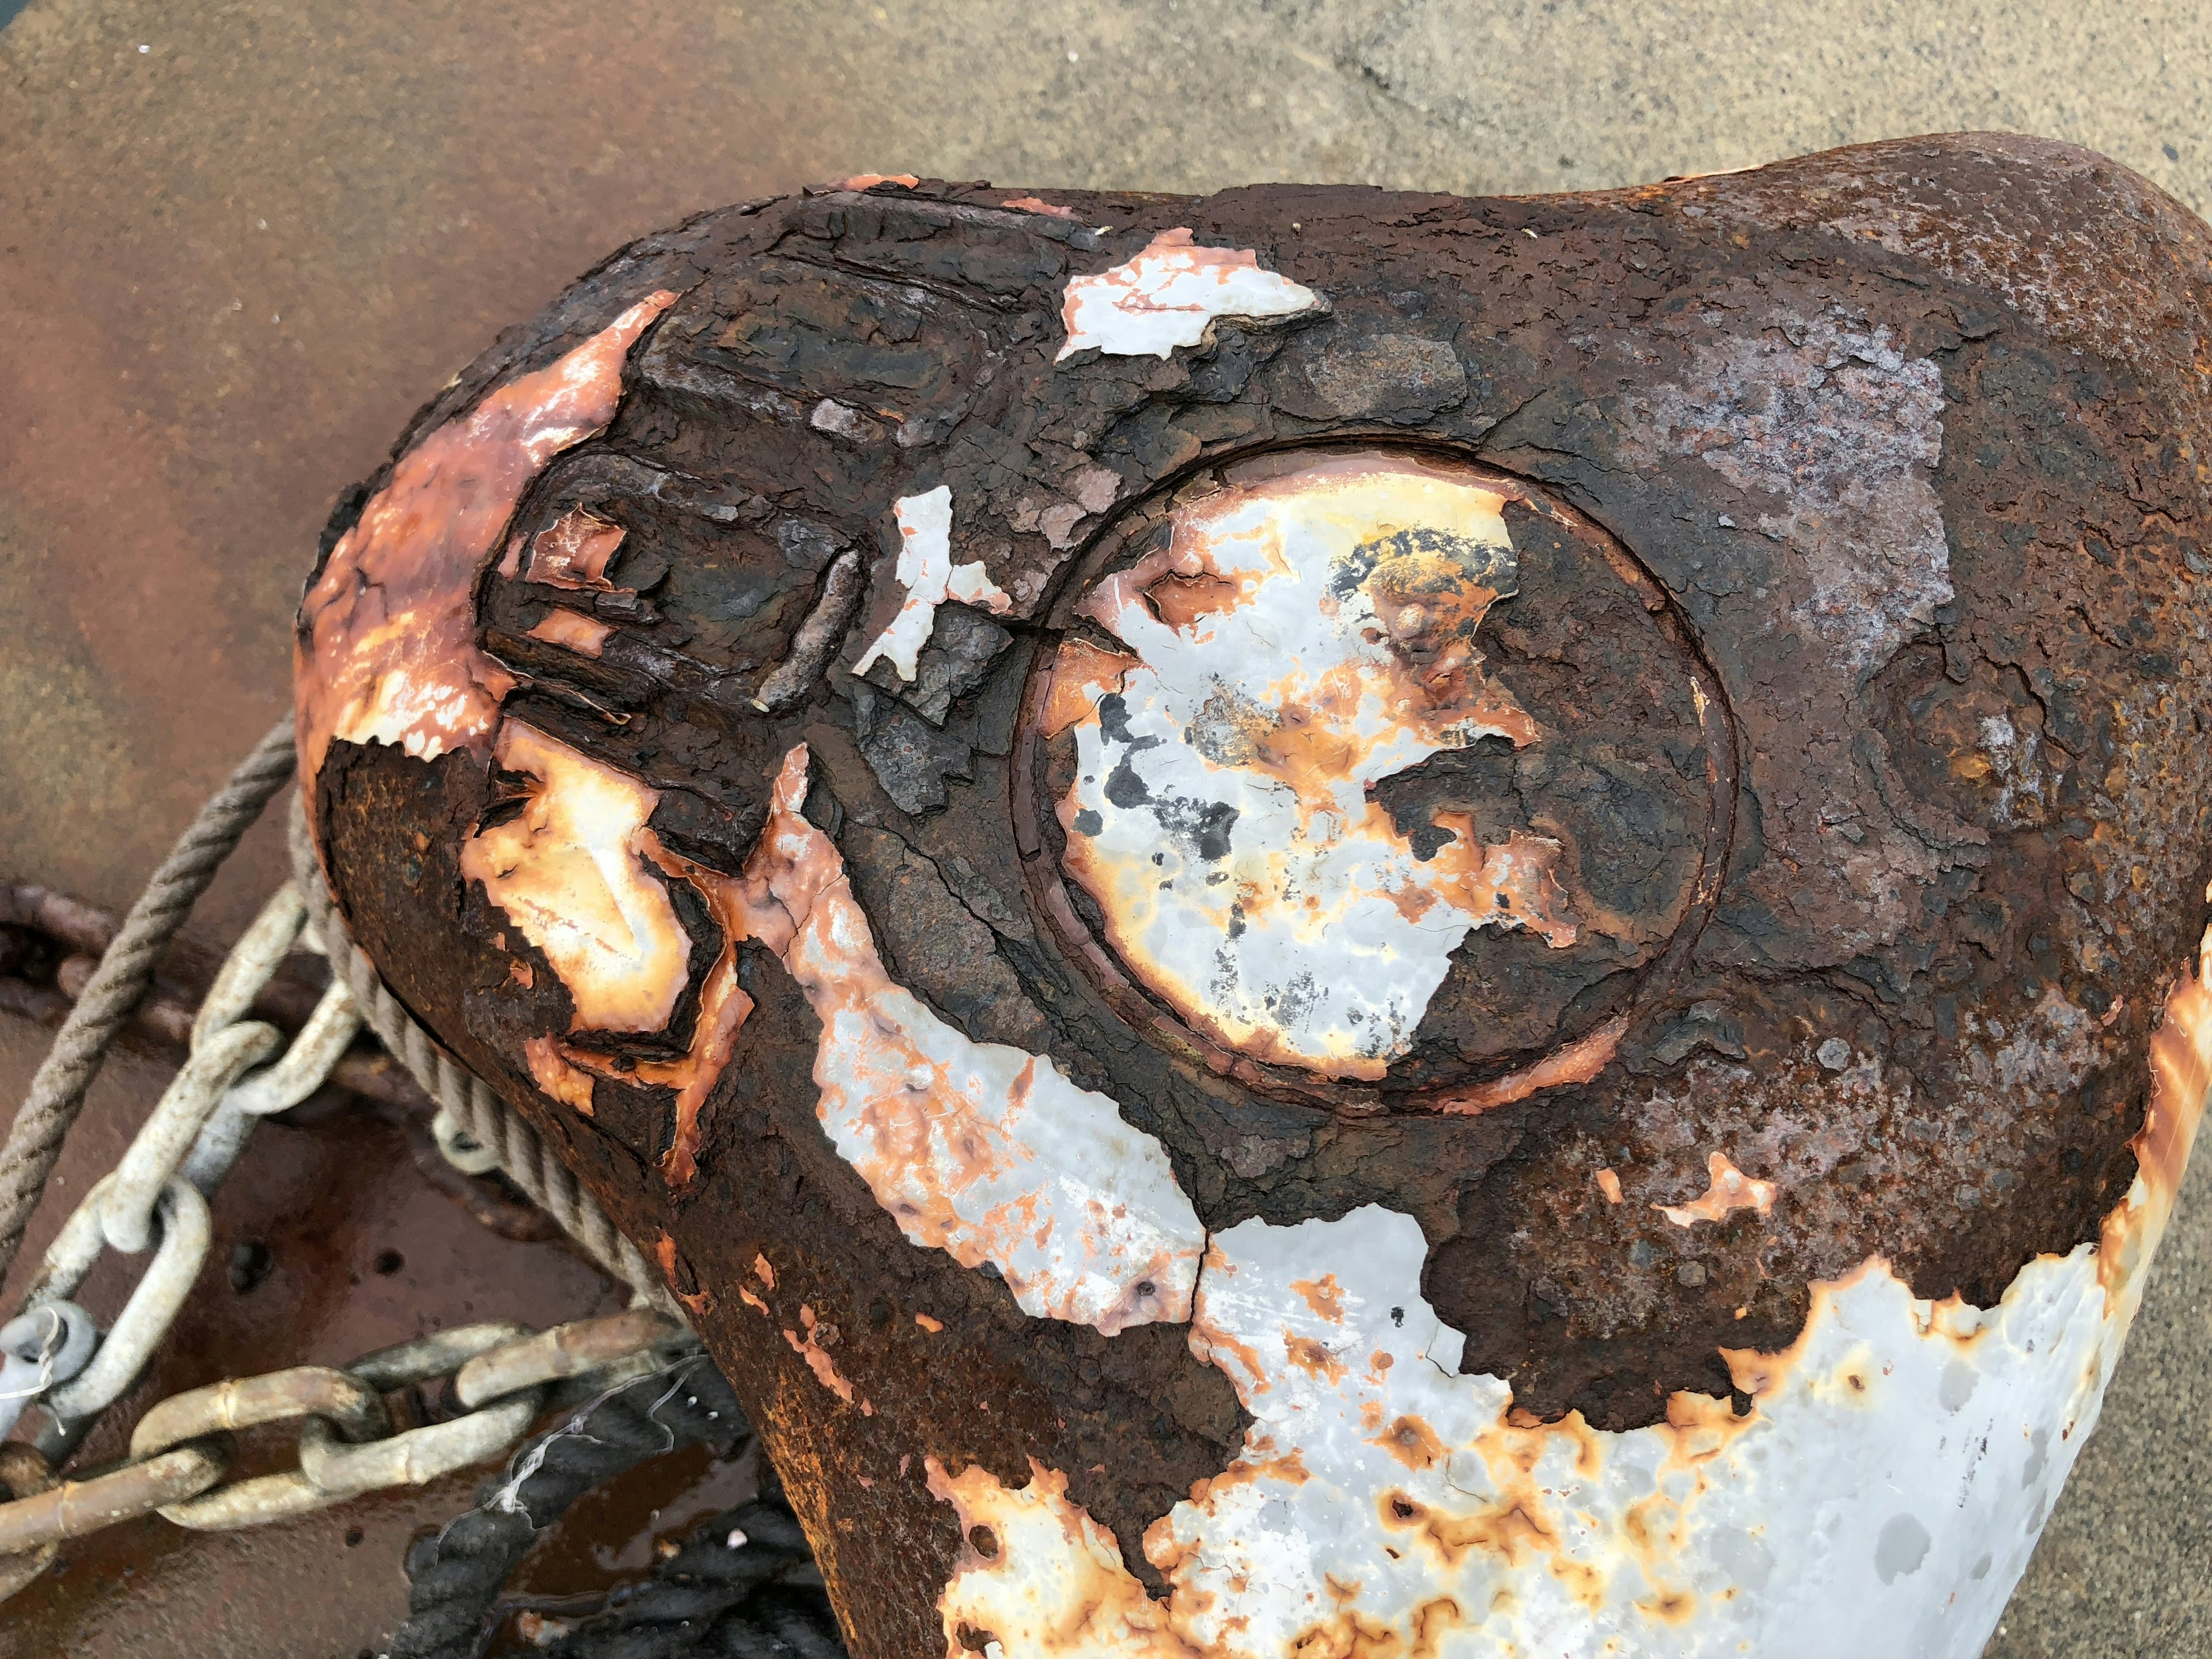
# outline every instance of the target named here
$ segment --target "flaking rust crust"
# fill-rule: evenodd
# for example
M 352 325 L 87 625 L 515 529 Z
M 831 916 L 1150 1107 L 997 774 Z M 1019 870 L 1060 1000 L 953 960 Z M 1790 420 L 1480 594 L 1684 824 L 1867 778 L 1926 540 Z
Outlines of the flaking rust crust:
M 939 1594 L 983 1588 L 954 1504 L 1048 1487 L 1133 1616 L 1207 1559 L 1187 1510 L 1225 1505 L 1266 1413 L 1170 1322 L 1120 1329 L 1025 1314 L 1008 1281 L 908 1237 L 820 1118 L 823 1024 L 800 982 L 735 904 L 787 756 L 807 747 L 804 820 L 841 860 L 887 982 L 959 1042 L 1025 1050 L 1156 1146 L 1206 1237 L 1389 1212 L 1437 1328 L 1465 1334 L 1451 1388 L 1495 1392 L 1510 1431 L 1663 1436 L 1686 1394 L 1735 1443 L 1780 1425 L 1790 1381 L 1741 1356 L 1810 1354 L 1826 1309 L 2059 1307 L 2103 1320 L 2081 1366 L 2100 1386 L 2185 1155 L 2205 1074 L 2191 963 L 2205 923 L 2206 501 L 2205 229 L 2137 179 L 2077 150 L 1970 137 L 1875 146 L 1637 191 L 1504 202 L 1285 186 L 1157 198 L 888 179 L 720 211 L 623 251 L 501 342 L 418 416 L 393 465 L 339 504 L 301 617 L 300 706 L 316 839 L 355 933 L 407 1006 L 520 1109 L 665 1268 L 766 1435 L 865 1659 L 942 1652 Z M 1349 1075 L 1245 1040 L 1133 959 L 1066 858 L 1080 728 L 1150 659 L 1083 607 L 1253 469 L 1358 451 L 1456 471 L 1497 490 L 1514 568 L 1470 635 L 1483 680 L 1531 722 L 1380 775 L 1362 793 L 1421 865 L 1464 848 L 1553 842 L 1562 928 L 1472 927 L 1379 1075 Z M 509 729 L 623 779 L 644 816 L 617 881 L 683 977 L 673 1000 L 613 1010 L 463 860 L 472 842 L 514 841 L 547 778 L 495 752 Z M 1200 317 L 1191 343 L 1066 345 L 1069 286 L 1183 246 L 1276 280 Z M 429 465 L 582 350 L 618 389 L 457 506 L 426 491 Z M 344 645 L 421 577 L 435 617 L 405 648 L 450 696 L 409 703 Z M 945 592 L 902 581 L 900 506 L 943 492 Z M 1911 1534 L 1881 1521 L 1863 1565 L 1911 1589 Z M 1192 619 L 1205 584 L 1170 570 L 1141 603 Z

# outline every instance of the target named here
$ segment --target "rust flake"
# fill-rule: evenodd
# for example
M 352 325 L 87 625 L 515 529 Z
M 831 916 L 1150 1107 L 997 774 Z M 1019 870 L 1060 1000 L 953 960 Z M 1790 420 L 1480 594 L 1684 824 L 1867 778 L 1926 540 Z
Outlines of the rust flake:
M 528 630 L 526 637 L 595 659 L 601 655 L 605 641 L 615 632 L 612 625 L 594 617 L 563 608 L 555 608 Z

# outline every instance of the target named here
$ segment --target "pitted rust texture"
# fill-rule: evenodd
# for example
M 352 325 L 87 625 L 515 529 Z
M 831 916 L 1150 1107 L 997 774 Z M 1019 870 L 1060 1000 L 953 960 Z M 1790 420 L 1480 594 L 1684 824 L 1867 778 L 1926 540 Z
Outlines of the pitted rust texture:
M 594 658 L 544 637 L 544 617 L 585 592 L 493 573 L 477 591 L 478 647 L 526 681 L 502 711 L 659 791 L 650 828 L 684 857 L 732 875 L 751 848 L 779 757 L 803 740 L 815 757 L 807 814 L 835 838 L 905 984 L 954 1025 L 1037 1049 L 1163 1144 L 1208 1229 L 1387 1206 L 1417 1218 L 1431 1246 L 1424 1291 L 1524 1409 L 1616 1429 L 1656 1420 L 1670 1390 L 1730 1391 L 1718 1348 L 1784 1348 L 1804 1322 L 1808 1285 L 1881 1252 L 1923 1296 L 1993 1302 L 2027 1259 L 2090 1238 L 2130 1179 L 2151 1020 L 2204 925 L 2204 230 L 2130 174 L 2059 146 L 1986 138 L 1909 142 L 1608 195 L 1474 202 L 1338 189 L 1255 188 L 1204 199 L 1049 195 L 1078 219 L 1000 208 L 1006 192 L 935 184 L 811 196 L 725 212 L 610 263 L 473 369 L 417 425 L 428 431 L 663 286 L 680 296 L 630 355 L 614 425 L 548 466 L 508 526 L 532 538 L 579 509 L 624 531 L 589 608 L 610 629 Z M 1328 1101 L 1222 1072 L 1083 950 L 1084 922 L 1032 898 L 1059 882 L 1049 772 L 1022 739 L 1025 688 L 1058 647 L 1102 528 L 1258 451 L 1400 441 L 1508 474 L 1595 529 L 1551 549 L 1554 581 L 1495 606 L 1479 637 L 1502 683 L 1574 740 L 1556 772 L 1462 750 L 1376 792 L 1412 834 L 1440 802 L 1525 821 L 1583 813 L 1581 876 L 1671 916 L 1684 848 L 1712 821 L 1669 806 L 1650 833 L 1620 779 L 1662 757 L 1693 799 L 1728 779 L 1722 856 L 1652 968 L 1530 994 L 1507 934 L 1473 934 L 1407 1056 L 1365 1099 Z M 480 760 L 335 744 L 320 781 L 319 830 L 356 933 L 410 1006 L 543 1127 L 637 1238 L 657 1242 L 773 1448 L 863 1653 L 933 1650 L 933 1597 L 960 1544 L 925 1480 L 925 1455 L 1019 1484 L 1037 1456 L 1143 1567 L 1135 1540 L 1238 1439 L 1242 1413 L 1171 1328 L 1097 1333 L 1019 1314 L 1004 1285 L 908 1244 L 815 1122 L 812 1013 L 771 955 L 738 952 L 751 1017 L 700 1115 L 699 1182 L 680 1197 L 662 1179 L 675 1091 L 596 1079 L 590 1119 L 536 1093 L 524 1045 L 574 1020 L 558 975 L 459 869 L 459 848 L 499 793 Z M 1214 330 L 1171 358 L 1055 356 L 1064 289 L 1182 226 L 1328 297 L 1328 315 Z M 951 550 L 1011 599 L 1002 619 L 943 605 L 913 685 L 844 672 L 899 609 L 894 501 L 944 485 L 952 491 Z M 1491 1083 L 1607 1017 L 1624 1022 L 1606 1069 L 1462 1116 L 1408 1109 L 1421 1089 Z M 1616 732 L 1641 666 L 1690 650 L 1710 672 L 1730 755 L 1694 751 L 1680 711 Z M 850 552 L 871 578 L 842 647 L 810 690 L 762 695 Z M 1707 1192 L 1715 1152 L 1779 1194 L 1684 1229 L 1660 1212 Z M 1496 1040 L 1454 1029 L 1467 1000 L 1562 1010 Z M 665 1056 L 647 1034 L 607 1041 L 615 1069 Z M 1587 845 L 1649 850 L 1649 906 L 1620 859 Z M 1642 615 L 1680 626 L 1680 644 L 1620 632 Z M 810 1346 L 873 1412 L 824 1387 Z M 689 915 L 697 952 L 719 944 L 712 918 Z

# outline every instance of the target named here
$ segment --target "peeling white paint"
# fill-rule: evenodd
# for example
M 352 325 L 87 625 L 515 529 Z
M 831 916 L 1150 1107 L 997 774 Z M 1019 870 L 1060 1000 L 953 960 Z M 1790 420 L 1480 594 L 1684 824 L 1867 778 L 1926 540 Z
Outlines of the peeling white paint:
M 858 1171 L 910 1241 L 945 1250 L 965 1267 L 995 1266 L 1025 1313 L 1092 1325 L 1108 1334 L 1135 1324 L 1188 1320 L 1205 1234 L 1158 1140 L 1126 1123 L 1112 1099 L 1074 1085 L 1048 1057 L 970 1039 L 888 977 L 834 844 L 805 817 L 806 749 L 794 749 L 775 785 L 771 817 L 745 873 L 752 935 L 775 950 L 804 992 L 823 1028 L 814 1067 L 820 1120 L 840 1155 Z
M 1818 1295 L 1803 1340 L 1784 1357 L 1736 1356 L 1739 1382 L 1759 1395 L 1755 1413 L 1737 1419 L 1725 1402 L 1678 1395 L 1667 1425 L 1614 1435 L 1567 1422 L 1516 1426 L 1504 1382 L 1457 1374 L 1462 1338 L 1439 1322 L 1418 1290 L 1426 1245 L 1412 1218 L 1370 1206 L 1342 1218 L 1278 1228 L 1254 1219 L 1218 1236 L 1207 1258 L 1192 1346 L 1228 1374 L 1254 1420 L 1240 1459 L 1149 1531 L 1144 1552 L 1174 1587 L 1164 1616 L 1151 1626 L 1100 1566 L 1091 1522 L 1043 1473 L 1010 1503 L 971 1477 L 964 1506 L 994 1518 L 1001 1550 L 994 1562 L 965 1557 L 945 1593 L 946 1620 L 997 1632 L 1007 1659 L 1079 1654 L 1279 1659 L 1347 1651 L 1711 1659 L 1747 1653 L 1855 1659 L 1869 1651 L 1972 1659 L 1990 1632 L 2094 1417 L 2117 1343 L 2091 1248 L 2031 1264 L 1993 1312 L 1916 1300 L 1878 1260 Z M 1079 1606 L 1111 1614 L 1079 1646 L 1060 1643 L 1070 1586 L 1090 1589 Z
M 1212 1237 L 1190 1334 L 1194 1352 L 1224 1371 L 1252 1419 L 1240 1457 L 1147 1531 L 1143 1551 L 1172 1588 L 1166 1603 L 1145 1603 L 1106 1532 L 1066 1498 L 1064 1474 L 1041 1468 L 1015 1492 L 977 1467 L 951 1480 L 933 1467 L 931 1490 L 991 1531 L 988 1557 L 969 1541 L 939 1601 L 950 1659 L 961 1659 L 960 1631 L 990 1630 L 1004 1659 L 1292 1659 L 1357 1654 L 1563 1659 L 1858 1659 L 1867 1652 L 1970 1659 L 1983 1650 L 2097 1414 L 2185 1171 L 2212 1073 L 2212 930 L 2194 974 L 2179 979 L 2151 1047 L 2153 1086 L 2132 1188 L 2092 1243 L 2025 1266 L 1993 1310 L 1917 1299 L 1879 1256 L 1814 1292 L 1800 1339 L 1782 1353 L 1721 1351 L 1753 1410 L 1738 1418 L 1727 1401 L 1678 1393 L 1662 1424 L 1620 1434 L 1519 1418 L 1500 1379 L 1460 1374 L 1463 1342 L 1419 1294 L 1428 1246 L 1415 1220 L 1376 1206 L 1283 1228 L 1249 1219 Z
M 1109 941 L 1127 965 L 1198 1030 L 1244 1054 L 1343 1075 L 1376 1077 L 1407 1047 L 1457 945 L 1475 927 L 1526 927 L 1563 946 L 1577 933 L 1552 873 L 1559 844 L 1528 833 L 1485 846 L 1465 817 L 1437 817 L 1455 837 L 1422 860 L 1368 791 L 1380 779 L 1488 735 L 1534 742 L 1538 728 L 1506 691 L 1485 679 L 1472 637 L 1491 604 L 1514 592 L 1516 562 L 1498 493 L 1455 467 L 1378 454 L 1311 458 L 1200 500 L 1176 514 L 1170 548 L 1101 580 L 1081 608 L 1136 654 L 1111 659 L 1077 640 L 1063 652 L 1054 698 L 1076 736 L 1078 777 L 1060 807 L 1068 870 L 1100 905 Z
M 907 594 L 899 611 L 855 664 L 853 673 L 861 676 L 879 659 L 890 661 L 904 682 L 915 681 L 917 655 L 932 634 L 937 607 L 949 598 L 1003 615 L 1012 608 L 1011 597 L 992 582 L 980 561 L 953 566 L 951 560 L 951 493 L 948 485 L 920 495 L 899 499 L 894 507 L 902 541 L 896 573 Z
M 1062 303 L 1066 337 L 1055 362 L 1092 346 L 1108 355 L 1170 356 L 1176 348 L 1199 344 L 1214 319 L 1285 319 L 1328 309 L 1322 295 L 1258 264 L 1255 251 L 1194 246 L 1188 228 L 1162 231 L 1133 258 L 1101 274 L 1071 277 Z

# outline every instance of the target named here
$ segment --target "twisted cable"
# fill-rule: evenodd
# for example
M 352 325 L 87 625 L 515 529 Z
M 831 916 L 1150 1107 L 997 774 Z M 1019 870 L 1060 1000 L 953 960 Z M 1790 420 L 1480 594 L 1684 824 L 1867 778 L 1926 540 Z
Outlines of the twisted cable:
M 269 801 L 293 775 L 295 764 L 293 721 L 289 715 L 266 735 L 205 805 L 163 860 L 125 920 L 42 1061 L 0 1151 L 0 1275 L 4 1275 L 20 1249 L 25 1231 L 107 1048 L 149 987 L 156 964 L 213 875 Z

